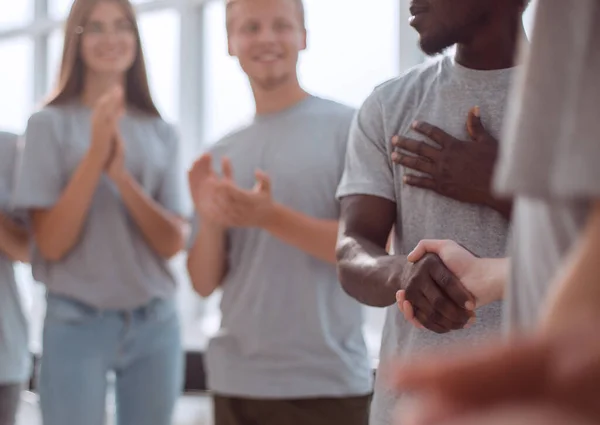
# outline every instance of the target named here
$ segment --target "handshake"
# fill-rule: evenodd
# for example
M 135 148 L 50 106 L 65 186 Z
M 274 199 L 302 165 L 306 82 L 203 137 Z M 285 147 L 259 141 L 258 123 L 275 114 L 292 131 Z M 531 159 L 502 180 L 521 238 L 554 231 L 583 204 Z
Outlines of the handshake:
M 456 330 L 467 328 L 475 322 L 475 309 L 503 298 L 504 288 L 508 273 L 509 259 L 483 259 L 477 257 L 456 242 L 445 240 L 424 240 L 408 255 L 406 264 L 401 275 L 402 289 L 397 292 L 396 297 L 399 309 L 408 321 L 418 328 L 425 328 L 440 334 Z

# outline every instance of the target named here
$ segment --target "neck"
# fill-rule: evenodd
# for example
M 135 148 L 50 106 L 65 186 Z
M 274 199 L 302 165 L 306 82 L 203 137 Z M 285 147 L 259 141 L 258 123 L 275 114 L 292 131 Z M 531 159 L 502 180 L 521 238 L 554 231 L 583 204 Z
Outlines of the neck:
M 101 96 L 102 96 L 110 89 L 117 85 L 125 86 L 125 75 L 102 75 L 87 73 L 85 77 L 83 90 L 81 96 L 81 100 L 83 104 L 89 107 L 93 107 Z
M 520 19 L 512 25 L 508 25 L 504 22 L 500 22 L 496 27 L 489 25 L 488 30 L 485 36 L 475 37 L 470 43 L 458 43 L 455 56 L 456 62 L 465 67 L 477 70 L 494 70 L 510 68 L 515 66 L 517 58 L 516 56 L 519 41 L 521 37 L 525 35 L 525 31 L 521 19 Z
M 261 88 L 257 84 L 251 83 L 256 106 L 256 114 L 260 115 L 276 113 L 286 109 L 296 104 L 309 96 L 307 92 L 303 90 L 296 78 L 292 78 L 290 82 L 282 84 L 276 88 L 270 89 Z

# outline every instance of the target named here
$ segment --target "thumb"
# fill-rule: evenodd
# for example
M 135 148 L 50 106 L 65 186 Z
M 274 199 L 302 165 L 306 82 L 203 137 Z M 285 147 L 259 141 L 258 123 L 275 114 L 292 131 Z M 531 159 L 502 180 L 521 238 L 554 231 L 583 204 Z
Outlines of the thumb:
M 437 240 L 421 240 L 413 250 L 407 257 L 407 260 L 412 263 L 416 263 L 424 256 L 428 253 L 432 253 L 439 254 L 443 245 L 443 241 Z
M 484 127 L 481 120 L 480 111 L 479 107 L 476 106 L 469 111 L 467 119 L 467 130 L 471 138 L 475 141 L 483 141 L 487 139 L 484 136 L 488 135 Z
M 255 175 L 257 183 L 255 187 L 256 190 L 260 192 L 264 192 L 269 193 L 271 192 L 271 182 L 270 178 L 266 173 L 261 170 L 256 170 Z

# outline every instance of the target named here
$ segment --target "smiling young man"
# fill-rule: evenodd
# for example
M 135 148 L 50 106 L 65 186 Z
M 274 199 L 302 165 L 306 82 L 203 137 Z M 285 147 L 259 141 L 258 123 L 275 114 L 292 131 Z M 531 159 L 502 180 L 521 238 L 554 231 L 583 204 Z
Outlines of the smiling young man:
M 329 425 L 335 423 L 363 425 L 367 423 L 372 381 L 372 374 L 362 333 L 362 306 L 344 293 L 338 281 L 334 264 L 339 212 L 335 192 L 342 174 L 348 134 L 354 112 L 351 108 L 310 95 L 301 88 L 297 74 L 298 55 L 307 46 L 303 7 L 300 0 L 235 0 L 227 3 L 227 22 L 230 54 L 236 57 L 249 79 L 256 103 L 256 116 L 251 124 L 225 137 L 196 162 L 189 174 L 191 192 L 196 209 L 195 234 L 188 258 L 188 269 L 195 289 L 201 296 L 207 296 L 220 287 L 223 291 L 221 329 L 210 342 L 206 357 L 209 387 L 215 396 L 215 425 Z M 220 172 L 213 170 L 213 164 L 222 166 Z
M 475 300 L 448 269 L 437 255 L 428 255 L 413 265 L 405 257 L 423 237 L 453 238 L 476 254 L 489 257 L 501 257 L 505 254 L 511 203 L 497 201 L 491 194 L 491 182 L 511 79 L 514 73 L 517 42 L 523 30 L 522 21 L 526 0 L 416 0 L 411 3 L 412 25 L 419 33 L 421 50 L 432 56 L 455 45 L 455 53 L 442 55 L 410 70 L 402 76 L 378 87 L 363 105 L 351 130 L 345 173 L 338 191 L 342 209 L 338 256 L 340 277 L 346 291 L 363 303 L 388 308 L 384 329 L 380 358 L 382 368 L 393 359 L 415 355 L 432 348 L 442 354 L 455 340 L 469 347 L 500 329 L 501 306 L 498 301 L 478 310 L 476 322 L 469 329 L 462 329 L 472 318 Z M 385 370 L 379 369 L 371 415 L 371 425 L 388 425 L 399 395 L 388 390 Z M 416 309 L 415 315 L 427 329 L 416 329 L 405 320 L 395 304 L 396 292 L 405 290 L 406 296 Z M 387 255 L 385 248 L 386 238 L 394 225 L 395 231 L 395 255 Z

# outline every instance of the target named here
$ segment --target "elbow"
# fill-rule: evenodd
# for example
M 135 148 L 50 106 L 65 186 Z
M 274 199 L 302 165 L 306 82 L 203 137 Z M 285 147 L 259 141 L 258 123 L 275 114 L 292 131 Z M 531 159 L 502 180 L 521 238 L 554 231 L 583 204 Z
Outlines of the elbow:
M 173 229 L 170 236 L 162 239 L 161 243 L 158 243 L 156 249 L 157 253 L 164 259 L 169 260 L 185 249 L 186 243 L 186 232 L 183 226 L 178 225 L 176 229 Z
M 336 260 L 338 279 L 344 291 L 349 295 L 353 297 L 355 285 L 354 284 L 354 273 L 352 273 L 350 257 L 350 241 L 343 237 L 338 242 L 335 253 L 336 255 Z
M 198 268 L 199 268 L 191 258 L 191 256 L 188 256 L 187 263 L 187 269 L 193 289 L 200 297 L 204 298 L 208 298 L 213 294 L 215 290 L 218 285 L 211 282 Z
M 344 292 L 350 296 L 356 299 L 355 289 L 356 287 L 353 274 L 351 273 L 348 265 L 343 261 L 338 261 L 337 266 L 337 271 L 338 279 Z
M 30 257 L 29 244 L 24 244 L 26 245 L 22 246 L 17 255 L 15 259 L 15 261 L 17 261 L 23 263 L 29 263 L 30 261 Z
M 185 242 L 182 236 L 180 239 L 175 239 L 166 244 L 162 244 L 158 250 L 158 254 L 164 259 L 169 260 L 176 256 L 179 253 L 184 250 L 185 246 Z
M 214 288 L 210 288 L 205 285 L 202 284 L 202 282 L 198 282 L 192 279 L 192 285 L 196 293 L 201 297 L 205 299 L 209 297 L 213 294 L 215 289 Z

